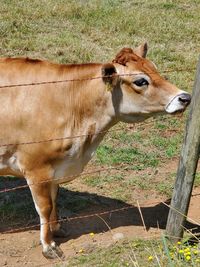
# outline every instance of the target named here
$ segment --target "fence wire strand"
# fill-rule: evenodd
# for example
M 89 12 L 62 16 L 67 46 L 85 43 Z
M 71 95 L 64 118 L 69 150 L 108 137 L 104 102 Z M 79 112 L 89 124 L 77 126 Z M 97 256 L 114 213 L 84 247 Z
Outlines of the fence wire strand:
M 66 222 L 74 221 L 79 220 L 86 219 L 94 217 L 97 217 L 109 214 L 113 214 L 112 213 L 125 211 L 130 209 L 134 209 L 138 208 L 137 203 L 139 201 L 136 201 L 135 204 L 129 204 L 125 206 L 100 212 L 77 216 L 73 216 L 65 218 L 59 219 L 56 221 L 47 222 L 43 223 L 40 224 L 40 223 L 28 226 L 23 227 L 13 228 L 9 230 L 1 232 L 3 234 L 13 233 L 16 232 L 28 230 L 39 227 L 40 226 L 46 224 L 51 224 L 57 222 L 59 223 Z M 147 202 L 140 203 L 140 207 L 145 207 L 154 205 L 161 204 L 165 206 L 170 209 L 171 208 L 175 211 L 183 216 L 187 219 L 188 219 L 193 223 L 199 226 L 200 226 L 200 223 L 185 215 L 176 209 L 175 209 L 164 201 L 152 201 L 152 202 L 145 203 Z
M 125 128 L 121 127 L 113 130 L 109 130 L 101 131 L 97 133 L 91 134 L 84 134 L 71 136 L 59 137 L 52 138 L 44 140 L 32 141 L 23 142 L 13 143 L 0 144 L 0 147 L 13 146 L 30 145 L 44 143 L 56 141 L 60 141 L 70 139 L 74 139 L 83 137 L 94 136 L 109 133 L 123 130 Z
M 106 76 L 103 75 L 99 76 L 86 78 L 76 79 L 52 80 L 54 81 L 44 81 L 28 83 L 16 84 L 10 84 L 0 85 L 0 89 L 6 88 L 21 87 L 33 86 L 49 84 L 65 83 L 72 82 L 82 82 L 90 80 L 94 80 L 106 78 L 111 77 L 113 77 L 113 75 L 108 75 Z M 159 71 L 162 73 L 171 73 L 181 71 L 179 72 L 189 71 L 193 71 L 196 69 L 194 68 L 186 68 L 184 69 L 182 68 L 174 70 L 169 70 Z M 144 73 L 140 72 L 142 73 L 119 74 L 115 74 L 115 76 L 122 77 L 131 76 L 135 76 Z M 151 72 L 153 73 L 147 73 L 150 74 L 155 74 L 155 72 Z
M 18 190 L 21 189 L 28 188 L 26 187 L 36 186 L 50 182 L 58 182 L 63 180 L 67 180 L 68 179 L 69 181 L 75 179 L 75 178 L 84 176 L 93 174 L 98 173 L 104 172 L 116 169 L 116 167 L 111 167 L 102 169 L 100 169 L 93 171 L 84 172 L 80 174 L 67 176 L 67 177 L 54 178 L 46 179 L 44 177 L 44 180 L 36 183 L 31 183 L 24 185 L 11 188 L 6 188 L 2 190 L 0 190 L 0 194 Z M 63 183 L 67 183 L 65 182 L 60 182 Z
M 51 138 L 43 140 L 31 141 L 22 142 L 12 143 L 8 143 L 0 144 L 0 147 L 14 146 L 31 145 L 43 143 L 46 143 L 56 141 L 60 141 L 70 139 L 74 139 L 84 137 L 95 136 L 108 133 L 114 133 L 122 130 L 126 130 L 126 128 L 124 127 L 119 127 L 112 130 L 99 131 L 98 133 L 90 134 L 83 134 L 71 136 L 59 137 Z M 156 122 L 156 120 L 152 120 L 148 122 L 143 123 L 146 125 L 150 125 Z M 179 117 L 183 114 L 180 114 L 176 116 L 180 116 Z M 134 123 L 133 125 L 135 125 Z

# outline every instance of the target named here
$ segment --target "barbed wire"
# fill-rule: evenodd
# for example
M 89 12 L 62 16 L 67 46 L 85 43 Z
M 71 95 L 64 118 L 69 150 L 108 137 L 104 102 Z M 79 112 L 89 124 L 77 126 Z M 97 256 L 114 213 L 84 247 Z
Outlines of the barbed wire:
M 49 182 L 54 181 L 64 180 L 65 178 L 68 179 L 74 179 L 78 177 L 84 176 L 89 174 L 102 172 L 114 169 L 117 169 L 117 167 L 108 167 L 110 168 L 106 168 L 88 172 L 85 172 L 81 174 L 76 175 L 72 175 L 67 177 L 56 178 L 52 180 L 53 179 L 45 179 L 44 181 L 27 185 L 23 185 L 11 188 L 7 188 L 0 190 L 0 194 L 3 193 L 14 191 L 19 189 L 23 189 L 28 187 L 31 186 L 35 185 L 35 186 L 40 184 Z M 32 145 L 42 143 L 50 142 L 54 141 L 58 141 L 68 139 L 78 138 L 87 136 L 91 136 L 91 134 L 85 134 L 83 135 L 71 136 L 58 138 L 54 138 L 46 140 L 42 140 L 29 142 L 15 143 L 9 143 L 0 145 L 0 147 L 10 146 L 25 145 Z M 104 133 L 110 133 L 118 131 L 125 130 L 125 128 L 123 127 L 119 127 L 119 128 L 112 130 L 102 131 L 96 134 L 92 134 L 94 135 L 98 135 Z M 150 125 L 156 122 L 156 120 L 152 120 L 149 122 L 145 122 L 144 125 Z M 126 170 L 126 168 L 123 169 Z
M 177 209 L 172 206 L 167 204 L 167 203 L 162 202 L 162 204 L 166 206 L 170 209 L 174 211 L 185 218 L 186 220 L 188 217 L 188 216 L 184 214 Z M 199 226 L 200 226 L 200 223 L 190 218 L 191 222 Z
M 138 208 L 135 201 L 135 204 L 128 204 L 123 207 L 121 207 L 104 211 L 98 213 L 94 213 L 77 216 L 68 217 L 49 222 L 39 223 L 32 225 L 22 227 L 14 228 L 11 229 L 6 231 L 0 232 L 3 234 L 13 233 L 16 232 L 28 230 L 38 227 L 42 225 L 50 224 L 58 222 L 59 223 L 64 222 L 68 222 L 78 220 L 86 219 L 94 217 L 98 217 L 109 214 L 117 212 L 126 211 L 126 210 Z M 140 207 L 146 207 L 154 205 L 161 204 L 165 206 L 170 209 L 170 208 L 174 210 L 176 212 L 180 214 L 191 221 L 193 223 L 199 226 L 200 226 L 200 223 L 195 220 L 194 220 L 186 215 L 185 215 L 176 209 L 171 206 L 172 205 L 165 203 L 168 201 L 163 201 L 159 200 L 159 201 L 146 202 L 140 203 Z
M 13 228 L 9 230 L 1 232 L 1 234 L 8 234 L 29 230 L 31 229 L 40 227 L 42 225 L 47 224 L 51 224 L 55 222 L 61 223 L 87 219 L 93 218 L 94 217 L 101 218 L 101 216 L 110 215 L 113 213 L 115 213 L 127 211 L 131 209 L 135 209 L 138 208 L 136 204 L 137 203 L 133 204 L 129 204 L 122 207 L 107 210 L 99 212 L 93 213 L 77 216 L 73 216 L 65 218 L 59 219 L 57 221 L 53 221 L 40 224 L 41 223 L 39 223 L 32 225 L 21 227 Z M 160 201 L 145 202 L 141 203 L 140 204 L 141 207 L 145 207 L 160 204 L 172 209 L 176 212 L 182 215 L 187 219 L 199 226 L 200 224 L 196 221 L 189 217 L 183 214 L 179 211 L 175 209 L 170 205 L 165 202 L 167 201 L 162 201 L 158 200 Z M 171 238 L 179 240 L 181 238 L 178 236 L 174 236 L 164 233 L 164 237 Z M 66 261 L 64 260 L 58 259 L 57 263 L 63 263 Z M 35 266 L 43 266 L 48 265 L 48 263 L 46 264 L 40 264 Z M 199 196 L 199 194 L 195 194 L 192 196 Z M 148 237 L 146 237 L 147 239 L 152 238 L 152 236 Z M 52 263 L 56 264 L 56 261 Z M 157 235 L 154 237 L 158 237 Z
M 43 140 L 32 141 L 18 142 L 0 144 L 0 147 L 14 146 L 31 145 L 43 143 L 46 143 L 56 141 L 60 141 L 70 139 L 74 139 L 84 137 L 95 136 L 108 133 L 117 132 L 122 130 L 126 130 L 126 128 L 124 127 L 120 127 L 112 130 L 108 130 L 100 131 L 97 133 L 90 134 L 92 133 L 76 135 L 72 136 L 68 136 L 51 138 Z M 140 125 L 151 125 L 155 123 L 157 121 L 154 119 L 152 120 L 147 122 L 145 121 L 140 123 Z M 182 113 L 175 115 L 178 116 L 180 118 L 182 118 L 183 114 L 184 113 Z M 132 125 L 135 126 L 134 122 Z
M 73 79 L 56 80 L 48 81 L 44 81 L 28 83 L 16 84 L 4 85 L 0 85 L 0 89 L 6 88 L 21 87 L 34 86 L 48 84 L 66 83 L 69 82 L 79 82 L 84 81 L 101 79 L 106 78 L 113 77 L 113 76 L 113 75 L 102 75 L 100 76 L 85 78 L 77 79 L 79 78 Z M 193 71 L 196 69 L 194 68 L 184 68 L 186 69 L 181 68 L 179 69 L 175 69 L 171 70 L 159 71 L 162 73 L 167 73 L 181 71 Z M 140 73 L 120 74 L 116 74 L 114 75 L 116 77 L 137 76 L 135 75 L 145 74 L 142 72 Z M 153 74 L 156 72 L 151 72 L 153 73 L 147 73 L 149 74 Z M 75 63 L 74 65 L 76 65 Z
M 124 206 L 126 207 L 116 208 L 118 209 L 107 210 L 102 212 L 89 214 L 80 216 L 69 217 L 56 220 L 56 221 L 47 222 L 43 223 L 40 224 L 40 223 L 29 226 L 21 227 L 13 229 L 6 231 L 1 232 L 2 234 L 6 234 L 16 232 L 27 230 L 38 227 L 42 225 L 54 223 L 58 222 L 59 223 L 64 222 L 68 222 L 83 219 L 99 216 L 101 216 L 112 213 L 127 210 L 133 208 L 135 208 L 135 206 Z
M 0 144 L 0 147 L 14 146 L 31 145 L 50 142 L 56 141 L 60 141 L 70 139 L 74 139 L 78 138 L 91 136 L 95 136 L 108 133 L 117 132 L 125 129 L 124 127 L 120 127 L 112 130 L 99 131 L 98 133 L 89 134 L 84 134 L 71 136 L 59 137 L 51 138 L 43 140 L 31 141 L 22 142 L 12 143 L 8 143 Z M 154 119 L 153 121 L 147 122 L 145 122 L 145 126 L 148 125 L 150 125 L 156 122 Z
M 10 146 L 14 146 L 29 145 L 44 143 L 56 141 L 60 141 L 70 139 L 74 139 L 83 137 L 92 136 L 100 135 L 105 133 L 109 133 L 123 130 L 124 128 L 121 127 L 114 130 L 109 130 L 101 131 L 97 133 L 91 134 L 85 134 L 70 136 L 62 137 L 58 137 L 42 140 L 34 141 L 20 142 L 16 143 L 12 143 L 0 144 L 0 147 Z
M 68 222 L 76 220 L 84 219 L 99 216 L 105 215 L 111 213 L 128 210 L 129 209 L 134 209 L 138 207 L 133 205 L 134 204 L 129 204 L 129 205 L 122 207 L 114 209 L 108 210 L 102 212 L 89 214 L 77 216 L 64 218 L 49 222 L 35 224 L 30 226 L 20 227 L 13 229 L 11 229 L 7 231 L 3 231 L 2 234 L 7 234 L 9 233 L 22 231 L 38 227 L 41 225 L 50 224 L 57 222 L 59 223 L 64 222 Z M 162 204 L 165 202 L 157 201 L 155 201 L 151 203 L 148 203 L 148 206 L 151 205 L 163 203 Z M 147 203 L 145 203 L 139 204 L 143 206 Z
M 56 178 L 52 178 L 46 179 L 44 178 L 45 180 L 35 183 L 34 182 L 29 184 L 19 186 L 11 188 L 7 188 L 0 190 L 0 194 L 3 193 L 14 191 L 19 189 L 23 189 L 31 186 L 35 186 L 46 183 L 51 182 L 56 182 L 62 180 L 68 179 L 72 180 L 78 177 L 84 176 L 97 173 L 108 171 L 115 169 L 118 169 L 115 167 L 110 167 L 106 168 L 103 168 L 93 171 L 84 172 L 80 174 L 75 175 L 71 175 L 64 177 Z M 65 183 L 67 182 L 62 182 Z

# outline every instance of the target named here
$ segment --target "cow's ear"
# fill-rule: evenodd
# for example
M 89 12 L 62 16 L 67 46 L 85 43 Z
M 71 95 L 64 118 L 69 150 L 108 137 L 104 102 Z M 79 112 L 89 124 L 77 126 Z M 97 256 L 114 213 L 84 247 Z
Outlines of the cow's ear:
M 113 64 L 109 63 L 103 65 L 101 70 L 102 74 L 102 78 L 104 82 L 107 86 L 108 91 L 109 90 L 112 90 L 113 86 L 115 86 L 117 82 L 118 78 L 117 72 L 115 66 Z
M 148 46 L 146 42 L 142 44 L 133 50 L 134 53 L 139 56 L 145 58 L 147 54 L 148 48 Z

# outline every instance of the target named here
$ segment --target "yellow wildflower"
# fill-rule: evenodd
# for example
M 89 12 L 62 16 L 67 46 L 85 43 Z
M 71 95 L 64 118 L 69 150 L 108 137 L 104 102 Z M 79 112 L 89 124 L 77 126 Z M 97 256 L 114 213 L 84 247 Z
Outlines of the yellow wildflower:
M 188 261 L 190 261 L 191 257 L 189 255 L 184 258 Z
M 184 249 L 184 252 L 189 252 L 190 251 L 190 247 L 189 249 L 188 247 Z
M 92 231 L 89 235 L 92 237 L 94 237 L 94 233 Z
M 191 253 L 190 251 L 189 251 L 185 253 L 185 255 L 189 255 L 190 257 Z
M 199 252 L 198 250 L 194 250 L 193 252 L 196 256 Z
M 178 240 L 177 245 L 181 245 L 181 242 L 179 241 Z
M 153 256 L 149 256 L 148 259 L 150 261 L 151 261 L 155 258 Z
M 84 251 L 85 250 L 81 249 L 80 248 L 79 253 L 83 253 Z
M 183 250 L 179 250 L 178 253 L 180 254 L 184 254 L 184 251 Z

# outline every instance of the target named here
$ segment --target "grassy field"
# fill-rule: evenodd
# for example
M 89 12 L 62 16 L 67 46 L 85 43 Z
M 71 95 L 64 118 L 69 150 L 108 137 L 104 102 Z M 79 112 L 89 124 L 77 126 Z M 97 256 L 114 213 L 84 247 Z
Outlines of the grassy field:
M 1 40 L 0 50 L 1 56 L 26 56 L 45 59 L 61 63 L 106 62 L 111 61 L 123 46 L 134 47 L 147 40 L 150 47 L 148 57 L 154 61 L 163 75 L 167 75 L 170 80 L 182 89 L 191 92 L 200 48 L 200 0 L 189 1 L 179 0 L 175 1 L 153 0 L 147 1 L 103 0 L 79 1 L 67 0 L 34 0 L 30 1 L 20 0 L 1 0 L 0 9 L 0 34 Z M 108 134 L 98 150 L 95 157 L 90 164 L 90 167 L 106 167 L 111 166 L 117 168 L 108 174 L 104 173 L 85 177 L 77 183 L 73 183 L 67 186 L 70 190 L 81 190 L 124 201 L 131 204 L 137 200 L 137 196 L 133 195 L 134 190 L 140 190 L 142 196 L 141 200 L 150 199 L 152 194 L 167 197 L 171 196 L 176 167 L 170 168 L 171 164 L 177 161 L 183 137 L 186 113 L 180 117 L 160 117 L 138 125 L 129 125 L 121 124 L 122 130 L 114 132 Z M 194 252 L 197 248 L 191 248 L 193 259 L 188 260 L 178 252 L 179 248 L 173 250 L 170 245 L 167 252 L 163 239 L 156 241 L 134 240 L 104 249 L 102 248 L 91 253 L 79 256 L 70 260 L 69 266 L 168 266 L 198 266 L 198 258 Z M 0 195 L 0 223 L 19 224 L 24 213 L 23 220 L 33 220 L 37 216 L 32 205 L 32 200 L 28 197 L 29 207 L 22 204 L 14 193 L 7 196 Z M 73 203 L 67 202 L 72 212 L 82 210 L 91 203 L 87 200 L 76 198 Z M 21 210 L 21 216 L 16 210 Z M 195 185 L 199 185 L 198 178 Z M 154 259 L 148 258 L 152 255 Z
M 175 245 L 168 246 L 166 251 L 165 240 L 161 241 L 139 239 L 132 241 L 125 241 L 121 242 L 114 246 L 110 246 L 107 250 L 103 249 L 100 249 L 88 255 L 83 252 L 81 256 L 77 258 L 73 259 L 69 266 L 105 266 L 103 267 L 112 266 L 116 267 L 127 266 L 171 266 L 178 267 L 199 266 L 200 259 L 199 256 L 199 251 L 196 245 L 185 245 L 179 242 Z

